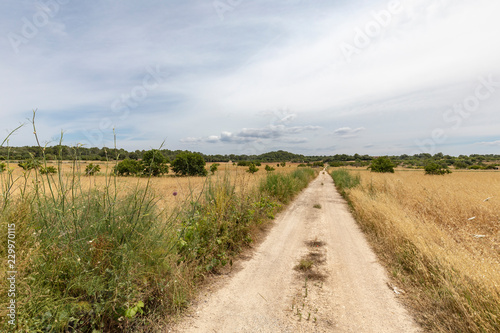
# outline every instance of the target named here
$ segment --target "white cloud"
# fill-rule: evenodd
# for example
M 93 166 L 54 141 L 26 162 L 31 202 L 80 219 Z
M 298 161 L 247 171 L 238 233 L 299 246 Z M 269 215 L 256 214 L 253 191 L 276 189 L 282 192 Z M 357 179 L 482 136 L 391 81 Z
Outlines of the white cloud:
M 353 129 L 349 127 L 341 127 L 343 128 L 336 129 L 333 133 L 343 138 L 351 138 L 356 137 L 358 133 L 365 130 L 365 128 L 363 127 L 361 127 Z
M 486 142 L 482 142 L 476 143 L 480 145 L 491 146 L 500 146 L 500 140 L 495 140 L 497 141 Z
M 210 143 L 234 143 L 239 144 L 251 142 L 260 142 L 263 140 L 281 140 L 288 143 L 302 143 L 307 142 L 308 138 L 295 138 L 292 136 L 307 131 L 316 131 L 322 128 L 318 126 L 300 126 L 288 127 L 284 125 L 271 125 L 263 128 L 244 128 L 235 133 L 229 132 L 222 132 L 220 136 L 213 135 L 203 138 L 194 138 L 190 137 L 181 139 L 181 142 L 190 144 L 193 143 L 199 143 L 203 142 Z

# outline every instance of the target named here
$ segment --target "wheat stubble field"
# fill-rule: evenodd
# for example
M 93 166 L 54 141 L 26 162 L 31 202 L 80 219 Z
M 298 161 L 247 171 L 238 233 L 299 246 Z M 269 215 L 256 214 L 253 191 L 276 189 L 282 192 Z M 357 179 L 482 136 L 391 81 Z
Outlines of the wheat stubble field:
M 445 176 L 430 176 L 418 171 L 398 171 L 394 174 L 380 174 L 363 171 L 350 170 L 351 175 L 359 178 L 361 184 L 345 190 L 359 224 L 367 234 L 374 248 L 401 289 L 405 291 L 405 299 L 413 309 L 416 317 L 430 332 L 498 332 L 500 327 L 500 172 L 456 172 Z
M 155 177 L 151 180 L 146 177 L 127 176 L 114 178 L 112 175 L 113 169 L 117 162 L 92 162 L 100 167 L 100 172 L 91 177 L 85 175 L 85 168 L 89 163 L 82 161 L 75 162 L 69 161 L 64 161 L 59 165 L 66 181 L 71 182 L 74 177 L 80 187 L 85 189 L 94 188 L 101 190 L 108 187 L 110 191 L 114 191 L 116 185 L 119 194 L 125 195 L 137 188 L 143 188 L 148 184 L 151 191 L 156 198 L 158 207 L 162 209 L 171 210 L 190 201 L 197 201 L 199 195 L 209 182 L 217 182 L 226 179 L 232 184 L 237 192 L 249 191 L 265 178 L 267 173 L 264 169 L 267 164 L 276 168 L 273 173 L 288 174 L 297 169 L 297 163 L 289 164 L 284 167 L 277 167 L 275 163 L 263 164 L 255 174 L 246 173 L 247 167 L 236 166 L 231 163 L 219 163 L 218 171 L 213 174 L 209 173 L 209 177 L 177 177 L 171 172 L 161 177 Z M 11 163 L 8 168 L 13 170 L 12 175 L 14 179 L 18 179 L 11 192 L 17 195 L 27 185 L 28 190 L 33 187 L 35 173 L 31 172 L 27 176 L 28 182 L 24 178 L 24 171 L 15 163 Z M 47 162 L 47 166 L 59 167 L 57 162 Z M 210 168 L 211 163 L 207 163 L 207 169 Z M 58 178 L 54 175 L 50 177 Z

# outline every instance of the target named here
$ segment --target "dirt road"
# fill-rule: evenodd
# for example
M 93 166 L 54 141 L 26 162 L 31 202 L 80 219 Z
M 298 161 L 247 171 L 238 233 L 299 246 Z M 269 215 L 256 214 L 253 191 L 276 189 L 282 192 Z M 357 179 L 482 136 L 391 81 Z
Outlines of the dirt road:
M 171 331 L 180 332 L 355 332 L 398 332 L 421 332 L 407 312 L 398 302 L 396 293 L 389 288 L 386 274 L 352 217 L 345 202 L 336 190 L 330 175 L 322 172 L 276 220 L 276 224 L 250 259 L 241 263 L 241 269 L 221 280 L 219 286 L 201 296 L 190 311 L 190 315 Z

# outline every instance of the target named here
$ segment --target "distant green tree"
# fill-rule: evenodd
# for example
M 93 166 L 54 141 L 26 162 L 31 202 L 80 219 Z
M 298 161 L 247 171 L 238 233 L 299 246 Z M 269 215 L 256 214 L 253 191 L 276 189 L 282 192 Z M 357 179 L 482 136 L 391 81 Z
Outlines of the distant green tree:
M 128 154 L 128 158 L 134 160 L 138 160 L 139 158 L 139 154 L 136 152 L 132 152 Z
M 169 172 L 169 168 L 167 164 L 168 160 L 159 150 L 153 149 L 145 152 L 143 156 L 142 163 L 144 167 L 144 171 L 143 171 L 145 175 L 159 176 Z
M 91 176 L 96 175 L 94 174 L 100 172 L 100 166 L 96 164 L 95 166 L 93 163 L 90 163 L 90 164 L 86 166 L 85 173 L 86 175 Z
M 41 165 L 41 163 L 37 160 L 27 160 L 25 161 L 19 162 L 18 165 L 20 167 L 25 171 L 39 168 Z
M 252 174 L 256 173 L 259 169 L 254 165 L 256 164 L 251 163 L 249 166 L 249 170 L 248 168 L 247 172 Z
M 346 165 L 346 163 L 341 161 L 332 161 L 328 163 L 330 164 L 329 165 L 332 167 L 341 167 Z
M 189 152 L 182 152 L 177 155 L 175 159 L 172 163 L 172 168 L 175 173 L 182 176 L 206 176 L 208 172 L 205 168 L 206 162 L 200 154 Z
M 44 175 L 47 174 L 53 174 L 57 173 L 57 169 L 53 166 L 48 166 L 46 167 L 40 167 L 40 174 Z
M 145 170 L 143 165 L 142 162 L 136 160 L 130 159 L 125 159 L 117 164 L 114 168 L 114 171 L 116 175 L 124 176 L 133 175 L 137 175 L 142 174 L 144 170 Z
M 468 166 L 468 164 L 463 161 L 457 161 L 453 164 L 456 170 L 457 169 L 466 169 Z
M 425 174 L 430 175 L 442 175 L 451 173 L 451 171 L 446 167 L 437 163 L 431 162 L 432 163 L 428 163 L 425 167 Z
M 498 164 L 489 164 L 483 168 L 486 170 L 498 170 Z
M 387 156 L 382 156 L 372 160 L 371 164 L 368 168 L 373 172 L 386 173 L 394 173 L 394 169 L 395 165 Z
M 6 164 L 2 162 L 1 164 L 0 162 L 0 173 L 4 171 L 5 171 L 6 167 Z
M 271 167 L 268 165 L 267 166 L 266 164 L 265 169 L 267 172 L 271 172 L 275 170 L 275 168 Z
M 438 152 L 440 153 L 436 153 L 433 157 L 435 160 L 439 160 L 443 159 L 444 155 L 442 152 Z
M 284 161 L 279 164 L 283 167 L 287 166 L 286 165 L 286 161 L 285 163 Z
M 220 164 L 218 163 L 213 163 L 210 167 L 210 171 L 212 174 L 212 175 L 217 171 Z

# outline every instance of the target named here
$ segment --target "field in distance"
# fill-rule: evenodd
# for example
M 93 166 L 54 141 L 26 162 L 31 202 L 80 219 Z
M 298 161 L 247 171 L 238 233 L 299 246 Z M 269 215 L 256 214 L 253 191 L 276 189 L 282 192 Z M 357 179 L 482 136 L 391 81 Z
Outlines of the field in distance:
M 283 173 L 287 174 L 297 169 L 298 163 L 288 163 L 283 167 L 276 163 L 262 163 L 255 174 L 247 173 L 248 167 L 234 165 L 233 163 L 219 163 L 218 170 L 214 174 L 208 172 L 208 177 L 178 177 L 171 171 L 162 177 L 151 177 L 150 188 L 157 199 L 159 208 L 172 208 L 196 198 L 209 181 L 215 181 L 226 176 L 234 186 L 236 191 L 244 191 L 255 187 L 269 173 L 265 170 L 266 164 L 274 168 L 274 173 Z M 83 188 L 94 187 L 103 189 L 110 180 L 115 181 L 111 177 L 116 161 L 107 162 L 83 161 L 63 161 L 60 163 L 63 176 L 70 179 L 74 174 Z M 125 176 L 127 177 L 116 177 L 117 187 L 120 193 L 130 193 L 134 187 L 144 188 L 148 181 L 148 177 Z M 24 170 L 15 163 L 10 163 L 9 168 L 13 170 L 13 178 L 23 178 Z M 93 176 L 85 176 L 85 167 L 91 163 L 100 167 L 100 171 Z M 13 194 L 18 193 L 25 181 L 21 181 L 14 187 Z M 58 163 L 54 161 L 49 161 L 46 166 L 58 167 Z M 35 172 L 32 171 L 26 174 L 31 178 L 35 177 Z M 207 171 L 213 163 L 207 163 L 206 167 Z

